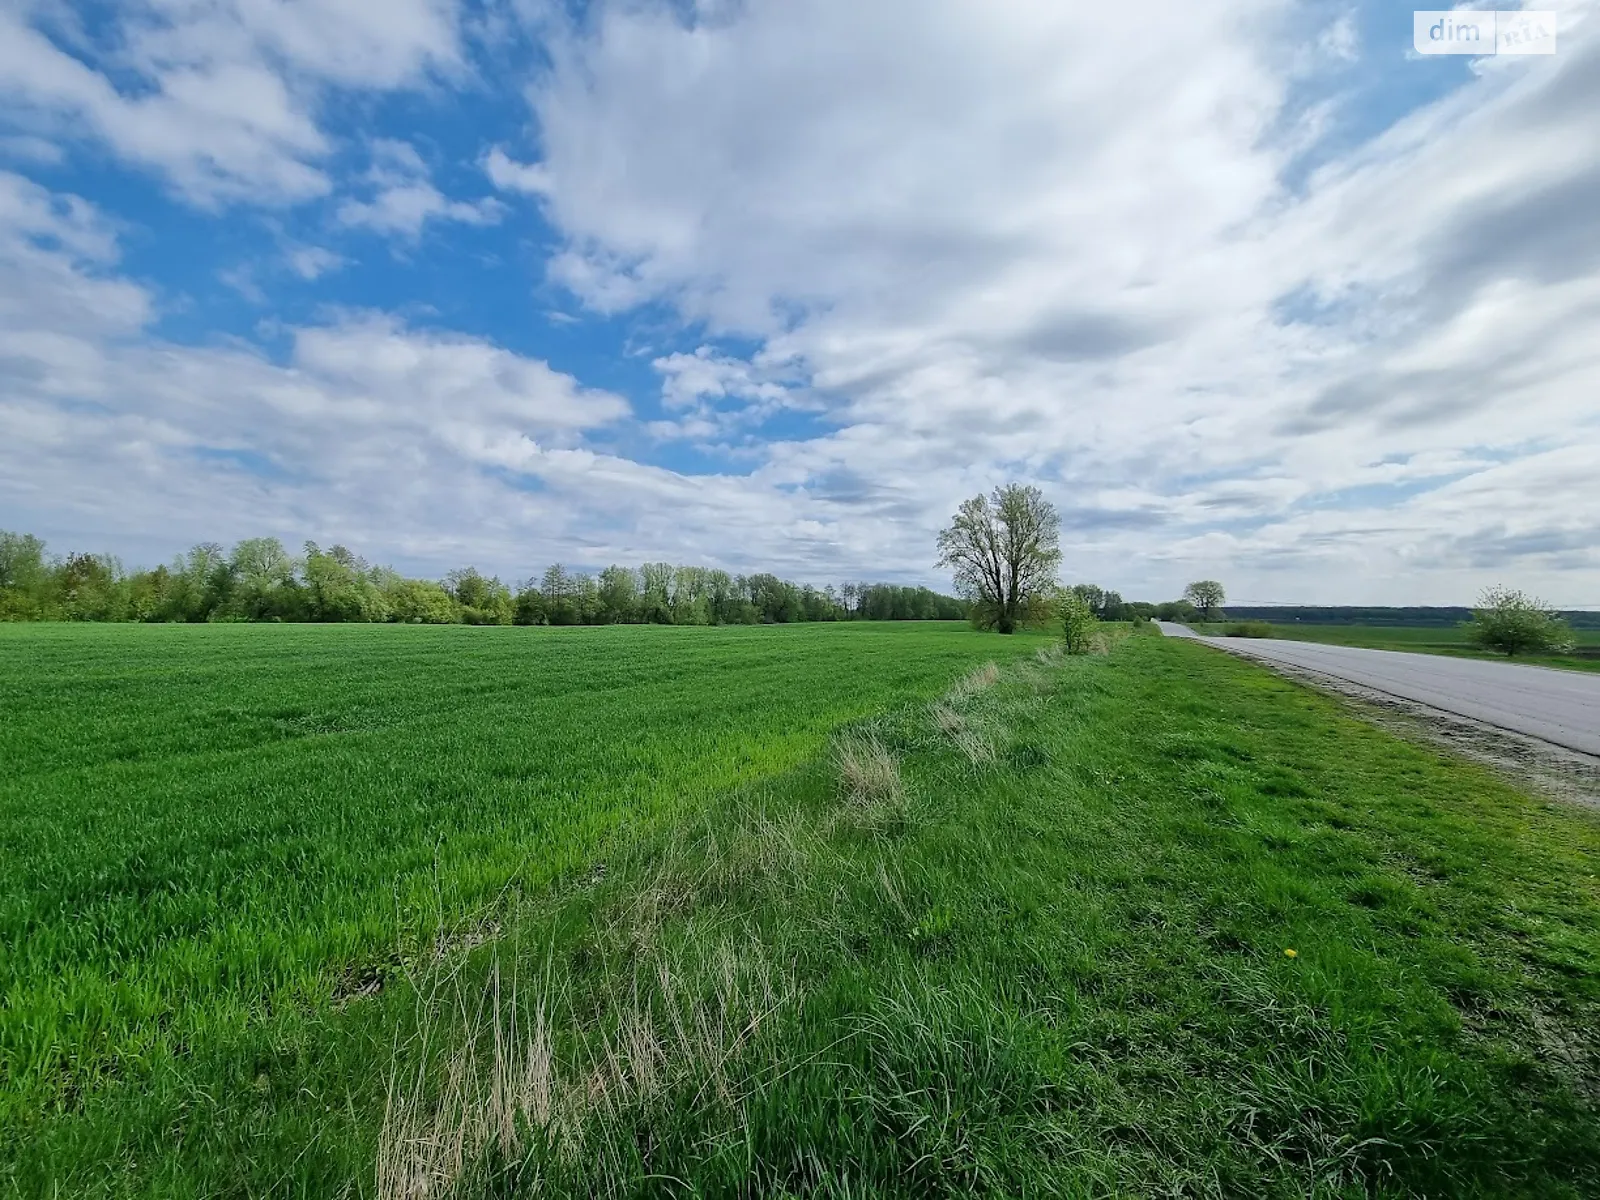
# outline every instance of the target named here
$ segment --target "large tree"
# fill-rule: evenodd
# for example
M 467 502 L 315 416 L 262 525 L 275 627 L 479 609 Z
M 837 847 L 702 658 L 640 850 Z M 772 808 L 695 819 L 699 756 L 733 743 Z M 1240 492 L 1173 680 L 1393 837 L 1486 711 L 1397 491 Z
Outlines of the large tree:
M 950 527 L 938 535 L 939 565 L 951 567 L 958 588 L 974 605 L 981 623 L 1009 635 L 1030 615 L 1038 616 L 1057 586 L 1056 574 L 1061 558 L 1059 543 L 1059 515 L 1037 486 L 1014 484 L 996 488 L 991 497 L 977 496 L 962 503 Z
M 1217 615 L 1226 599 L 1225 590 L 1220 582 L 1213 580 L 1201 580 L 1190 583 L 1185 590 L 1183 598 L 1200 610 L 1209 618 Z

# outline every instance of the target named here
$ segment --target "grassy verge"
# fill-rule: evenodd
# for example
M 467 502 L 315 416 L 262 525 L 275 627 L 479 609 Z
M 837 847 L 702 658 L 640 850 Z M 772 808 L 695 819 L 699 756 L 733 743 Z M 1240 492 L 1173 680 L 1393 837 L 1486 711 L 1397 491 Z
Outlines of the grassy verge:
M 1543 806 L 1469 765 L 1445 760 L 1346 717 L 1327 699 L 1198 647 L 1135 638 L 1107 656 L 977 673 L 945 698 L 856 725 L 824 759 L 622 853 L 496 944 L 419 981 L 420 1034 L 399 1045 L 370 1187 L 382 1197 L 542 1194 L 1018 1195 L 1155 1194 L 1344 1195 L 1353 1193 L 1590 1195 L 1600 1186 L 1600 884 L 1600 827 L 1590 814 Z
M 1271 637 L 1336 645 L 1407 651 L 1506 661 L 1507 656 L 1475 647 L 1467 641 L 1465 630 L 1459 627 L 1434 628 L 1349 625 L 1283 624 L 1259 621 L 1196 623 L 1191 626 L 1196 632 L 1214 636 L 1227 635 L 1242 626 L 1249 627 L 1245 636 Z M 1519 656 L 1511 661 L 1584 670 L 1600 670 L 1600 630 L 1579 630 L 1574 633 L 1576 651 L 1567 654 Z

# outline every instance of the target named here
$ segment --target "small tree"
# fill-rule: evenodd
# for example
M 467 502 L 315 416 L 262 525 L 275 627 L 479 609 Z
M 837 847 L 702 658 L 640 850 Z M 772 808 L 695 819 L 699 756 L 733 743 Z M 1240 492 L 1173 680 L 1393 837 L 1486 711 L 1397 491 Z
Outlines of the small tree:
M 1466 627 L 1469 641 L 1479 647 L 1502 652 L 1509 656 L 1531 652 L 1559 653 L 1572 648 L 1571 631 L 1559 613 L 1537 599 L 1516 590 L 1502 587 L 1493 587 L 1483 592 Z
M 1049 610 L 1047 601 L 1057 585 L 1055 575 L 1061 559 L 1058 513 L 1037 487 L 1014 484 L 995 489 L 991 497 L 977 496 L 962 503 L 950 527 L 938 535 L 939 565 L 952 567 L 957 586 L 974 605 L 974 613 L 980 624 L 1010 635 L 1031 613 L 1035 619 Z
M 1067 591 L 1059 600 L 1062 624 L 1064 646 L 1068 654 L 1077 655 L 1088 653 L 1094 628 L 1098 622 L 1092 607 L 1084 595 L 1076 589 Z
M 1190 583 L 1185 589 L 1184 599 L 1203 612 L 1209 620 L 1220 616 L 1220 609 L 1226 599 L 1225 590 L 1220 582 L 1213 580 L 1201 580 Z

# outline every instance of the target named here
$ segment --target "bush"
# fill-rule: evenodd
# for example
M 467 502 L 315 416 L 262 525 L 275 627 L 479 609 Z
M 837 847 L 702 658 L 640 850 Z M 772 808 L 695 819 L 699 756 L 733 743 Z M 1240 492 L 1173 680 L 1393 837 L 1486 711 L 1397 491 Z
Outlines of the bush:
M 1574 648 L 1571 631 L 1559 613 L 1537 599 L 1513 589 L 1498 587 L 1486 590 L 1480 597 L 1471 621 L 1466 623 L 1467 637 L 1473 645 L 1514 656 L 1519 653 L 1562 653 Z
M 1098 621 L 1088 601 L 1079 593 L 1069 590 L 1060 599 L 1059 604 L 1062 626 L 1064 647 L 1069 654 L 1079 655 L 1088 653 L 1092 645 L 1093 634 Z
M 1257 620 L 1248 620 L 1231 623 L 1222 630 L 1223 636 L 1253 638 L 1272 638 L 1276 636 L 1273 626 L 1268 622 Z

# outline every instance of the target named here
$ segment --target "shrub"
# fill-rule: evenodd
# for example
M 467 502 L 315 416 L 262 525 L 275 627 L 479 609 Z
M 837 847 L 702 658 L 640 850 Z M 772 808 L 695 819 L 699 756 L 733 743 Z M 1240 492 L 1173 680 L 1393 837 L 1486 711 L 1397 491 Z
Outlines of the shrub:
M 1064 648 L 1068 654 L 1080 655 L 1090 652 L 1097 619 L 1087 600 L 1080 593 L 1069 591 L 1060 599 L 1060 607 Z
M 1276 636 L 1274 628 L 1268 622 L 1257 620 L 1248 620 L 1231 623 L 1222 630 L 1222 635 L 1230 637 L 1261 638 L 1271 638 Z
M 1571 632 L 1561 615 L 1542 601 L 1514 589 L 1495 587 L 1487 590 L 1481 595 L 1471 621 L 1466 623 L 1467 637 L 1473 645 L 1514 656 L 1519 653 L 1535 652 L 1558 653 L 1570 650 L 1573 645 Z

